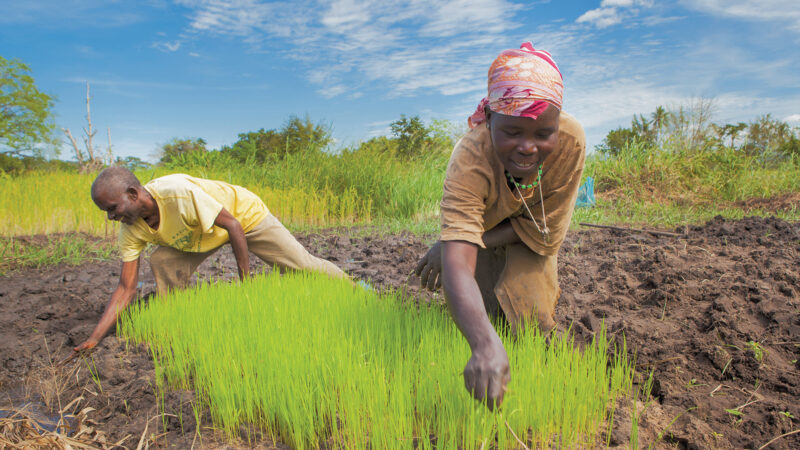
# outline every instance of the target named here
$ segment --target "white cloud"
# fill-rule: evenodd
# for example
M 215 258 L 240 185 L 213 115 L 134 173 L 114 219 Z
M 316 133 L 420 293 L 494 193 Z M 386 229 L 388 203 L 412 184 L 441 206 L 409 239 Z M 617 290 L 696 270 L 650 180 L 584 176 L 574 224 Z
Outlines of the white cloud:
M 601 3 L 601 7 L 628 7 L 633 6 L 635 0 L 603 0 Z
M 326 98 L 332 98 L 348 91 L 347 86 L 339 84 L 341 85 L 337 85 L 327 86 L 324 88 L 316 91 Z
M 441 36 L 452 36 L 463 34 L 464 30 L 480 30 L 480 33 L 503 33 L 518 27 L 519 25 L 510 20 L 514 12 L 521 8 L 517 5 L 509 4 L 505 2 L 492 0 L 457 0 L 437 3 L 438 7 L 431 9 L 431 20 L 422 29 L 422 35 Z
M 170 42 L 153 42 L 152 47 L 164 52 L 174 52 L 178 50 L 182 45 L 181 41 L 177 41 Z
M 368 139 L 380 136 L 388 136 L 391 132 L 391 128 L 390 126 L 393 120 L 382 121 L 372 122 L 366 125 L 368 129 L 367 135 L 367 139 Z
M 791 124 L 792 123 L 800 123 L 800 114 L 792 114 L 783 118 L 783 121 Z
M 576 22 L 592 24 L 598 28 L 604 28 L 621 23 L 626 20 L 637 15 L 638 11 L 638 7 L 651 7 L 654 3 L 650 0 L 603 0 L 599 8 L 590 10 L 579 16 Z
M 603 28 L 620 23 L 622 21 L 623 17 L 617 9 L 613 7 L 609 8 L 604 8 L 600 8 L 588 11 L 579 17 L 575 22 L 593 24 L 599 28 Z
M 685 105 L 700 97 L 711 98 L 717 108 L 714 120 L 720 123 L 748 122 L 768 112 L 777 117 L 789 117 L 798 113 L 796 105 L 800 103 L 796 74 L 799 63 L 780 51 L 777 56 L 761 52 L 758 46 L 733 46 L 725 35 L 711 35 L 702 38 L 676 42 L 663 35 L 638 32 L 635 39 L 624 41 L 624 52 L 617 41 L 609 45 L 607 32 L 568 24 L 557 28 L 546 28 L 529 37 L 535 46 L 550 50 L 564 73 L 565 83 L 564 109 L 578 118 L 585 127 L 589 149 L 599 144 L 611 128 L 630 125 L 633 114 L 650 114 L 657 106 L 674 107 Z M 664 42 L 654 46 L 654 37 Z
M 341 30 L 342 32 L 351 30 L 364 25 L 371 19 L 367 8 L 360 2 L 353 0 L 337 0 L 332 3 L 331 7 L 321 19 L 322 24 L 327 27 Z
M 281 50 L 286 56 L 306 65 L 306 79 L 323 87 L 318 91 L 326 96 L 358 95 L 350 90 L 362 81 L 384 82 L 388 96 L 414 95 L 422 91 L 432 91 L 448 95 L 465 94 L 485 83 L 485 70 L 499 48 L 504 48 L 509 30 L 519 27 L 510 18 L 522 7 L 507 0 L 457 0 L 446 2 L 431 0 L 406 0 L 392 3 L 376 0 L 335 0 L 331 1 L 299 0 L 291 4 L 263 3 L 257 0 L 181 0 L 182 4 L 192 9 L 190 33 L 238 36 L 256 51 L 277 38 L 286 38 L 286 47 Z
M 38 26 L 55 24 L 59 26 L 82 29 L 86 27 L 111 28 L 127 26 L 144 21 L 145 17 L 138 9 L 137 2 L 81 1 L 43 0 L 35 1 L 2 1 L 2 14 L 0 14 L 0 23 L 4 23 L 17 25 L 24 24 L 34 24 Z
M 733 17 L 748 20 L 787 22 L 791 30 L 800 32 L 800 3 L 796 0 L 761 0 L 757 1 L 747 0 L 682 0 L 682 4 L 689 9 L 700 11 L 720 16 Z

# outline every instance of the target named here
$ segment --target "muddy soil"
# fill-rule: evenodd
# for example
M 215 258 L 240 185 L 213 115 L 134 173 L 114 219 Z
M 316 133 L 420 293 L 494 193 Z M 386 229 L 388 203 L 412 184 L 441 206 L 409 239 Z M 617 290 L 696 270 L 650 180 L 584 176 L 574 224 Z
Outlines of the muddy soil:
M 588 340 L 605 325 L 611 339 L 637 357 L 638 381 L 653 373 L 653 397 L 638 404 L 640 443 L 663 448 L 758 448 L 776 437 L 800 428 L 800 225 L 772 218 L 749 218 L 733 222 L 719 218 L 701 226 L 689 227 L 686 238 L 594 229 L 570 233 L 558 257 L 562 292 L 557 311 L 560 328 L 573 330 L 579 340 Z M 92 358 L 57 367 L 53 364 L 69 354 L 69 349 L 90 335 L 120 274 L 118 261 L 21 271 L 0 278 L 0 419 L 9 406 L 26 407 L 51 418 L 76 398 L 65 414 L 93 407 L 87 414 L 109 441 L 135 449 L 139 443 L 176 448 L 228 446 L 224 438 L 213 431 L 206 411 L 198 428 L 193 412 L 191 392 L 175 391 L 160 399 L 156 394 L 153 365 L 146 348 L 128 348 L 113 335 L 106 338 Z M 441 302 L 441 297 L 420 292 L 417 279 L 408 275 L 435 237 L 403 234 L 386 236 L 369 235 L 367 230 L 334 230 L 298 236 L 311 252 L 331 260 L 355 276 L 370 280 L 378 288 L 403 289 L 421 301 Z M 235 278 L 234 258 L 227 247 L 201 266 L 199 277 Z M 627 447 L 632 407 L 629 401 L 618 408 L 610 446 Z M 286 448 L 243 428 L 238 447 Z M 800 433 L 777 439 L 769 448 L 800 448 Z M 140 292 L 143 297 L 155 289 L 151 273 L 143 263 Z M 268 271 L 253 257 L 254 268 Z

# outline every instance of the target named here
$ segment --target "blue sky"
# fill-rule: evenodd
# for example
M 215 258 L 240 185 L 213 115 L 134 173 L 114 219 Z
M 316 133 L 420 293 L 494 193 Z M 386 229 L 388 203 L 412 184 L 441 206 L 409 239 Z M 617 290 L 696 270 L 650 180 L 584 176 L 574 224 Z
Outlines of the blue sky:
M 800 0 L 685 0 L 519 1 L 515 0 L 373 1 L 146 0 L 138 1 L 79 0 L 2 0 L 0 8 L 0 55 L 29 63 L 40 89 L 57 97 L 57 123 L 78 137 L 85 122 L 85 81 L 92 83 L 92 121 L 99 131 L 95 139 L 105 147 L 106 128 L 110 126 L 115 155 L 151 158 L 159 146 L 174 137 L 204 138 L 212 149 L 234 143 L 239 132 L 280 127 L 292 113 L 329 124 L 340 146 L 388 133 L 388 125 L 402 114 L 464 122 L 486 91 L 486 69 L 499 51 L 527 41 L 551 52 L 565 75 L 564 109 L 584 123 L 590 148 L 618 125 L 629 125 L 632 114 L 652 112 L 657 105 L 676 106 L 700 97 L 714 98 L 716 122 L 748 121 L 767 113 L 798 126 L 800 117 Z M 61 156 L 69 160 L 71 150 L 65 143 Z

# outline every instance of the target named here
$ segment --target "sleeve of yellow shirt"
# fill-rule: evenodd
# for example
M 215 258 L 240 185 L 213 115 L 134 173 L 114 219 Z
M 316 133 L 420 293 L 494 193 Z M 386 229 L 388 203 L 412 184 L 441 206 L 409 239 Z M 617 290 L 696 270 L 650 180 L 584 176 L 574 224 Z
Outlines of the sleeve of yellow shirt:
M 203 233 L 211 233 L 216 219 L 223 208 L 223 204 L 212 197 L 199 187 L 190 187 L 189 192 L 191 202 L 181 202 L 181 213 L 187 225 L 198 226 Z
M 118 244 L 123 262 L 130 262 L 136 260 L 144 249 L 147 243 L 143 240 L 136 237 L 132 231 L 130 226 L 122 224 L 120 228 L 118 239 Z

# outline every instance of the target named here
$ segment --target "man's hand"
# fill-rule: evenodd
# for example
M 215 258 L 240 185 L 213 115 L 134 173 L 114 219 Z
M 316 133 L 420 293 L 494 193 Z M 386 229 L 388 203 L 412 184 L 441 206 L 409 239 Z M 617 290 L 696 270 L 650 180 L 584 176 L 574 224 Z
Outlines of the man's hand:
M 74 352 L 79 353 L 89 351 L 93 349 L 98 345 L 99 341 L 96 339 L 90 337 L 90 338 L 86 340 L 82 343 L 73 349 Z
M 101 341 L 115 324 L 118 316 L 128 305 L 132 300 L 136 293 L 136 288 L 138 280 L 139 259 L 122 263 L 119 284 L 113 292 L 109 301 L 98 323 L 89 338 L 78 346 L 74 348 L 74 355 L 91 350 Z
M 508 355 L 499 339 L 485 347 L 475 348 L 464 370 L 464 380 L 467 391 L 471 393 L 475 399 L 481 402 L 485 401 L 487 406 L 491 410 L 500 406 L 503 400 L 507 384 L 510 380 L 510 373 Z
M 441 273 L 442 266 L 441 251 L 441 240 L 433 245 L 423 258 L 419 262 L 415 270 L 415 274 L 420 277 L 420 286 L 428 289 L 432 291 L 442 286 Z

